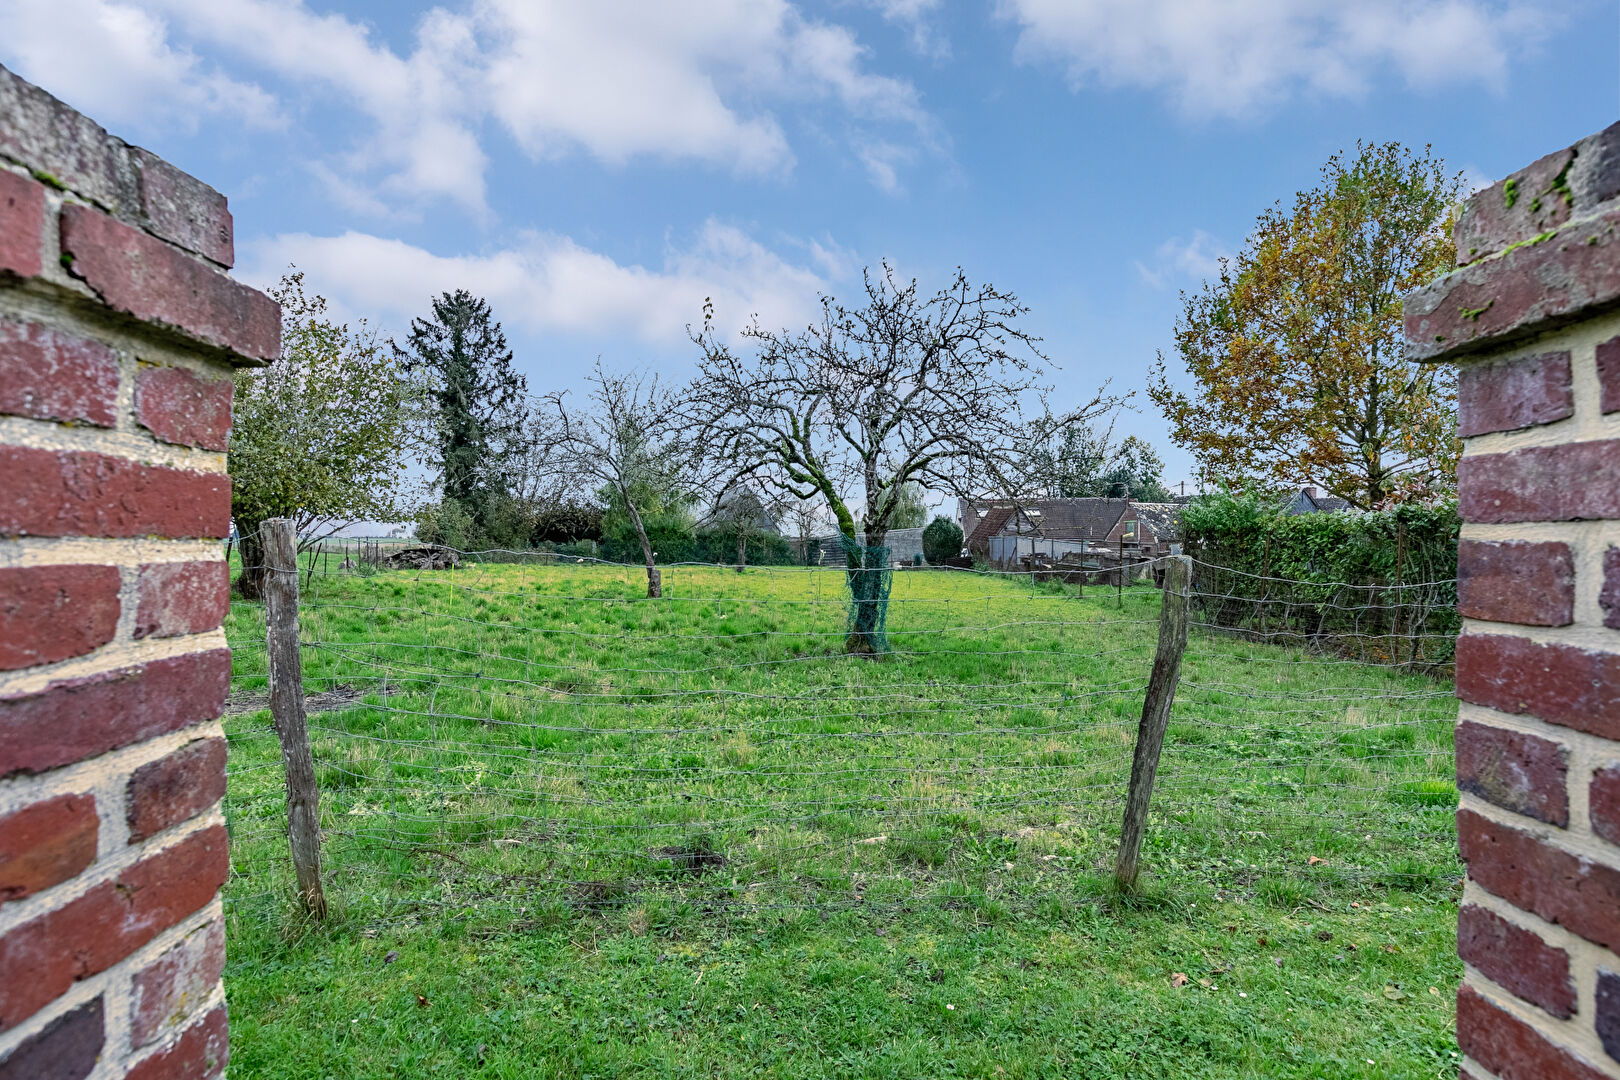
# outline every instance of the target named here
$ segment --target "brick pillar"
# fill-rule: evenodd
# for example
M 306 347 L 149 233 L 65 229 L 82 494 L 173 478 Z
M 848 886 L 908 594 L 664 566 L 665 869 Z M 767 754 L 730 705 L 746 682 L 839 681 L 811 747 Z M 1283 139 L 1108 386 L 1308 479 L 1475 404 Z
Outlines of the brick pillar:
M 230 659 L 221 625 L 228 602 L 222 544 L 231 511 L 225 455 L 234 364 L 261 363 L 278 353 L 279 312 L 269 298 L 229 279 L 233 229 L 223 196 L 0 68 L 0 1080 L 218 1076 L 225 1066 L 224 937 L 219 891 L 229 870 L 222 810 L 225 752 L 219 716 L 228 687 Z
M 1469 200 L 1454 232 L 1461 269 L 1406 298 L 1405 325 L 1409 356 L 1459 364 L 1459 420 L 1465 448 L 1458 475 L 1463 528 L 1458 570 L 1463 632 L 1457 647 L 1459 835 L 1468 871 L 1459 923 L 1459 952 L 1467 968 L 1456 1006 L 1464 1076 L 1507 1079 L 1620 1077 L 1620 414 L 1620 124 L 1539 161 Z

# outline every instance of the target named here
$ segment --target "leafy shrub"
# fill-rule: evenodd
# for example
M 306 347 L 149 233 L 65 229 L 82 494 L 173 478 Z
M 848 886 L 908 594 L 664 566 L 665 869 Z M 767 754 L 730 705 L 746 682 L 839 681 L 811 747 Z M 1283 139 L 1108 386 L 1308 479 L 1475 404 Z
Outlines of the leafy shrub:
M 532 510 L 528 524 L 529 537 L 532 543 L 564 543 L 586 540 L 599 540 L 602 536 L 603 512 L 601 507 L 579 502 L 560 502 L 538 505 Z
M 1378 661 L 1446 663 L 1459 625 L 1456 609 L 1457 541 L 1461 521 L 1454 501 L 1434 505 L 1408 504 L 1387 511 L 1286 514 L 1283 502 L 1262 496 L 1222 494 L 1203 497 L 1187 505 L 1181 517 L 1184 550 L 1195 558 L 1194 589 L 1199 621 L 1258 632 L 1274 643 L 1334 643 L 1340 652 L 1351 646 L 1360 658 Z
M 674 517 L 647 518 L 646 526 L 657 564 L 667 564 L 687 562 L 733 565 L 736 559 L 736 533 L 734 528 L 723 526 L 694 530 L 689 521 Z M 746 538 L 746 557 L 749 565 L 791 565 L 798 563 L 798 555 L 790 541 L 774 533 L 754 532 Z M 639 564 L 643 558 L 639 543 L 633 531 L 629 527 L 607 531 L 599 546 L 600 556 L 606 560 Z
M 943 565 L 949 559 L 955 559 L 960 555 L 964 540 L 963 529 L 949 518 L 942 515 L 935 517 L 924 529 L 921 537 L 924 557 L 932 565 Z
M 417 517 L 417 537 L 422 543 L 439 545 L 464 551 L 471 550 L 477 545 L 476 525 L 471 515 L 454 500 L 445 500 L 439 503 L 424 506 Z

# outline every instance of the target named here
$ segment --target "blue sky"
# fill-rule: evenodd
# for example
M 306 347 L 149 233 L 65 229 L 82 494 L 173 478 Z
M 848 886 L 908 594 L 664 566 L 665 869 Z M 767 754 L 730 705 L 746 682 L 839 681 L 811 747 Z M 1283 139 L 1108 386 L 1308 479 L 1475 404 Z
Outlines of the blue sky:
M 1001 0 L 981 4 L 940 0 L 714 0 L 708 3 L 452 0 L 439 7 L 351 0 L 8 0 L 0 6 L 0 62 L 224 191 L 235 214 L 239 276 L 263 286 L 294 261 L 342 311 L 399 332 L 436 291 L 463 286 L 490 298 L 535 392 L 575 385 L 592 358 L 687 376 L 695 356 L 683 329 L 712 295 L 722 325 L 738 327 L 754 312 L 779 327 L 807 319 L 818 294 L 851 295 L 862 267 L 887 258 L 925 284 L 943 283 L 956 265 L 1019 293 L 1055 362 L 1059 406 L 1111 379 L 1143 406 L 1118 424 L 1158 445 L 1172 483 L 1192 473 L 1140 391 L 1156 351 L 1169 345 L 1180 289 L 1195 287 L 1242 239 L 1260 209 L 1312 182 L 1326 156 L 1361 139 L 1428 143 L 1475 182 L 1488 182 L 1614 121 L 1620 101 L 1620 11 L 1598 0 L 1535 4 L 1498 0 Z

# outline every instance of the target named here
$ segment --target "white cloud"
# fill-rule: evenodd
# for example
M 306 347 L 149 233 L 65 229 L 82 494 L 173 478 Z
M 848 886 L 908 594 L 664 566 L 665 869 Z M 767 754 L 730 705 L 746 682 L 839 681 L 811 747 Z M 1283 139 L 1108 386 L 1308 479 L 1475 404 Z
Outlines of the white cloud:
M 1230 258 L 1230 252 L 1214 237 L 1203 230 L 1195 230 L 1190 240 L 1175 236 L 1161 244 L 1156 252 L 1151 266 L 1139 260 L 1135 262 L 1135 267 L 1144 282 L 1155 288 L 1164 288 L 1171 280 L 1192 279 L 1212 279 L 1219 275 L 1222 260 Z
M 501 320 L 534 332 L 566 332 L 629 336 L 664 346 L 684 340 L 685 326 L 701 321 L 704 298 L 712 298 L 720 327 L 732 334 L 757 314 L 767 327 L 800 325 L 811 317 L 827 280 L 814 269 L 787 261 L 737 228 L 710 219 L 688 247 L 668 250 L 661 268 L 621 264 L 566 237 L 534 233 L 522 235 L 516 245 L 486 254 L 441 256 L 405 242 L 352 231 L 330 238 L 290 233 L 248 244 L 241 276 L 263 285 L 275 281 L 291 262 L 306 272 L 310 285 L 345 311 L 364 311 L 384 325 L 401 327 L 425 309 L 431 296 L 460 287 L 487 298 Z M 828 249 L 811 242 L 812 260 L 825 271 L 837 264 Z
M 1188 115 L 1246 116 L 1302 92 L 1340 98 L 1359 96 L 1388 67 L 1417 88 L 1464 81 L 1499 87 L 1511 56 L 1544 34 L 1549 20 L 1545 4 L 1533 8 L 1516 0 L 1232 0 L 1223 3 L 1195 0 L 999 0 L 1000 14 L 1022 25 L 1017 54 L 1023 59 L 1055 61 L 1064 67 L 1072 84 L 1164 89 Z
M 338 199 L 352 208 L 382 204 L 381 195 L 448 199 L 480 214 L 484 213 L 486 156 L 473 131 L 479 107 L 480 51 L 470 20 L 433 8 L 418 24 L 415 50 L 404 58 L 372 39 L 368 28 L 339 15 L 314 14 L 299 0 L 147 0 L 165 9 L 180 30 L 223 50 L 245 56 L 250 62 L 304 90 L 306 98 L 324 104 L 336 101 L 369 117 L 376 126 L 356 144 L 322 165 L 327 177 L 357 187 Z
M 859 144 L 855 150 L 861 162 L 866 168 L 869 178 L 875 187 L 888 194 L 898 194 L 903 190 L 900 178 L 900 170 L 911 163 L 915 157 L 915 152 L 911 147 L 880 140 Z
M 877 9 L 887 22 L 909 31 L 912 49 L 921 55 L 936 60 L 946 60 L 951 54 L 950 41 L 932 22 L 931 18 L 940 7 L 940 0 L 868 0 L 869 4 Z
M 486 70 L 493 112 L 522 145 L 535 154 L 554 154 L 581 147 L 605 162 L 621 163 L 639 154 L 703 159 L 747 173 L 775 172 L 791 167 L 793 156 L 777 120 L 765 111 L 748 115 L 724 101 L 723 82 L 743 82 L 761 50 L 771 51 L 787 46 L 780 5 L 716 11 L 711 19 L 673 5 L 645 5 L 633 13 L 595 4 L 544 5 L 512 0 L 483 0 L 477 18 L 493 40 Z
M 363 24 L 337 14 L 318 14 L 300 0 L 143 0 L 168 15 L 169 26 L 152 19 L 159 47 L 166 32 L 205 43 L 292 85 L 287 94 L 314 106 L 354 110 L 371 120 L 371 130 L 342 152 L 319 161 L 329 178 L 343 177 L 355 189 L 336 193 L 350 208 L 446 198 L 483 215 L 487 156 L 480 135 L 492 119 L 536 159 L 582 151 L 611 166 L 646 157 L 704 162 L 745 175 L 782 175 L 795 161 L 777 109 L 831 109 L 855 148 L 878 140 L 935 145 L 931 122 L 912 83 L 868 71 L 868 54 L 849 29 L 809 18 L 787 0 L 691 0 L 650 4 L 621 0 L 466 0 L 422 15 L 409 51 L 390 48 Z M 899 184 L 882 170 L 872 170 L 875 182 L 892 190 Z M 58 40 L 70 41 L 67 29 L 56 27 Z
M 100 122 L 147 131 L 174 125 L 193 131 L 199 114 L 223 115 L 255 127 L 277 127 L 282 121 L 275 99 L 260 87 L 228 77 L 189 50 L 169 44 L 167 24 L 157 16 L 131 5 L 100 0 L 8 0 L 0 6 L 0 57 L 21 76 L 43 86 Z

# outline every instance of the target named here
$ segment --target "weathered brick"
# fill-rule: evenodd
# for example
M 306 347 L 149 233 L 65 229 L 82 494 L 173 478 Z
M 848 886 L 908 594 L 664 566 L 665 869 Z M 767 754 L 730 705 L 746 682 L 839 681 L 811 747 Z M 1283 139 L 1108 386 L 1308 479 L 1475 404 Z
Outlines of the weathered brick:
M 105 1041 L 104 998 L 98 997 L 55 1018 L 37 1033 L 16 1046 L 0 1063 L 0 1080 L 82 1080 L 90 1074 L 101 1055 Z
M 1459 509 L 1465 521 L 1479 523 L 1620 519 L 1620 440 L 1603 440 L 1463 457 L 1458 464 Z
M 1607 841 L 1620 845 L 1620 763 L 1614 763 L 1595 769 L 1588 791 L 1589 820 L 1594 832 Z
M 132 775 L 126 786 L 126 811 L 131 843 L 138 842 L 170 826 L 189 819 L 216 803 L 224 796 L 226 783 L 226 744 L 224 738 L 197 739 L 163 758 L 140 767 Z
M 234 262 L 233 225 L 226 198 L 216 190 L 138 146 L 129 150 L 137 174 L 141 208 L 146 227 L 156 234 L 227 267 Z
M 133 633 L 135 638 L 179 636 L 213 630 L 221 625 L 229 607 L 229 581 L 227 564 L 223 561 L 145 563 L 139 568 L 137 613 Z
M 115 352 L 105 345 L 33 323 L 0 318 L 0 413 L 104 427 L 114 427 L 120 374 Z
M 178 367 L 142 365 L 137 378 L 136 399 L 136 416 L 139 423 L 163 442 L 223 451 L 228 445 L 234 384 L 230 378 L 204 378 L 187 369 Z
M 118 567 L 89 564 L 0 568 L 0 670 L 16 670 L 87 654 L 114 638 L 121 607 L 119 595 L 121 576 Z
M 1577 1012 L 1577 996 L 1571 976 L 1568 953 L 1545 942 L 1534 932 L 1511 923 L 1492 912 L 1476 905 L 1464 905 L 1460 910 L 1458 928 L 1458 955 L 1487 977 L 1522 999 L 1560 1018 L 1568 1018 Z
M 1620 870 L 1562 850 L 1526 831 L 1500 825 L 1466 808 L 1458 812 L 1459 844 L 1470 878 L 1491 893 L 1595 943 L 1612 949 L 1620 945 Z
M 145 464 L 124 458 L 90 452 L 53 450 L 0 445 L 0 472 L 8 481 L 0 490 L 0 535 L 127 537 L 158 536 L 172 538 L 223 537 L 228 529 L 230 509 L 230 481 L 224 473 L 196 472 Z
M 196 339 L 252 359 L 273 359 L 279 351 L 279 306 L 269 297 L 224 275 L 219 270 L 178 249 L 91 208 L 76 204 L 63 207 L 61 218 L 61 244 L 64 254 L 71 257 L 71 273 L 83 280 L 111 307 L 153 323 L 170 326 Z
M 0 272 L 8 271 L 22 277 L 32 277 L 40 274 L 43 266 L 42 255 L 46 207 L 43 186 L 37 182 L 0 167 Z
M 6 972 L 6 981 L 0 981 L 0 1031 L 9 1031 L 61 996 L 75 982 L 104 971 L 134 950 L 120 935 L 123 912 L 116 885 L 109 881 L 59 907 L 6 933 L 0 940 L 0 972 Z
M 1564 542 L 1486 541 L 1464 539 L 1458 545 L 1458 601 L 1460 613 L 1469 618 L 1541 626 L 1562 626 L 1573 622 L 1575 576 L 1572 552 Z
M 233 262 L 232 220 L 222 194 L 147 151 L 108 134 L 104 128 L 43 91 L 0 67 L 0 151 L 50 176 L 56 182 L 127 221 L 227 267 Z
M 224 1006 L 218 1006 L 186 1030 L 179 1039 L 137 1063 L 126 1075 L 126 1080 L 211 1080 L 224 1072 L 229 1054 L 226 1011 Z
M 1620 337 L 1615 337 L 1596 346 L 1595 353 L 1597 370 L 1599 379 L 1601 411 L 1606 414 L 1620 410 Z
M 1458 374 L 1458 400 L 1459 436 L 1467 438 L 1487 433 L 1512 430 L 1550 423 L 1573 416 L 1574 402 L 1569 351 L 1561 351 L 1508 359 L 1472 363 L 1462 366 Z
M 1471 986 L 1465 984 L 1459 989 L 1457 999 L 1457 1037 L 1459 1049 L 1503 1080 L 1608 1080 L 1607 1076 L 1572 1051 L 1551 1042 L 1529 1024 L 1491 1002 Z
M 69 880 L 96 861 L 99 819 L 93 794 L 64 794 L 36 803 L 0 817 L 0 902 L 17 900 Z
M 1605 550 L 1603 562 L 1603 581 L 1599 596 L 1599 603 L 1604 613 L 1604 625 L 1613 628 L 1620 628 L 1620 548 L 1611 545 Z
M 67 990 L 73 983 L 102 972 L 212 900 L 228 876 L 227 840 L 224 826 L 213 826 L 145 859 L 66 904 L 17 927 L 0 938 L 0 1030 L 11 1029 Z
M 0 777 L 21 773 L 38 773 L 218 717 L 229 689 L 230 655 L 227 648 L 160 659 L 83 678 L 59 680 L 37 693 L 0 699 Z
M 1620 975 L 1599 967 L 1596 973 L 1594 1028 L 1606 1053 L 1612 1058 L 1620 1061 Z
M 1468 721 L 1458 724 L 1455 739 L 1458 788 L 1505 808 L 1563 828 L 1568 825 L 1567 764 L 1569 751 L 1551 739 Z
M 216 920 L 192 932 L 133 977 L 130 1024 L 132 1047 L 144 1047 L 162 1035 L 179 1027 L 206 1001 L 219 981 L 225 961 L 225 930 L 222 920 Z
M 1589 215 L 1595 208 L 1620 195 L 1620 125 L 1614 125 L 1567 148 L 1551 153 L 1467 199 L 1454 229 L 1458 262 L 1463 263 L 1490 255 L 1514 243 L 1529 240 L 1576 218 Z
M 1573 197 L 1566 198 L 1567 178 L 1577 157 L 1576 148 L 1569 147 L 1547 155 L 1467 200 L 1453 230 L 1458 264 L 1466 264 L 1491 255 L 1514 243 L 1530 239 L 1565 224 L 1574 212 Z
M 1532 715 L 1556 724 L 1613 739 L 1620 739 L 1620 697 L 1613 688 L 1620 685 L 1620 655 L 1563 644 L 1540 644 L 1514 635 L 1464 633 L 1457 641 L 1455 659 L 1457 696 L 1463 700 L 1509 713 Z
M 0 153 L 50 175 L 54 181 L 112 211 L 130 213 L 136 209 L 135 182 L 121 142 L 109 136 L 105 129 L 43 90 L 0 66 Z
M 1404 327 L 1407 357 L 1417 360 L 1455 358 L 1490 347 L 1500 347 L 1601 312 L 1620 302 L 1620 239 L 1613 230 L 1620 221 L 1620 209 L 1612 209 L 1566 224 L 1551 236 L 1526 243 L 1497 257 L 1465 266 L 1406 296 Z

